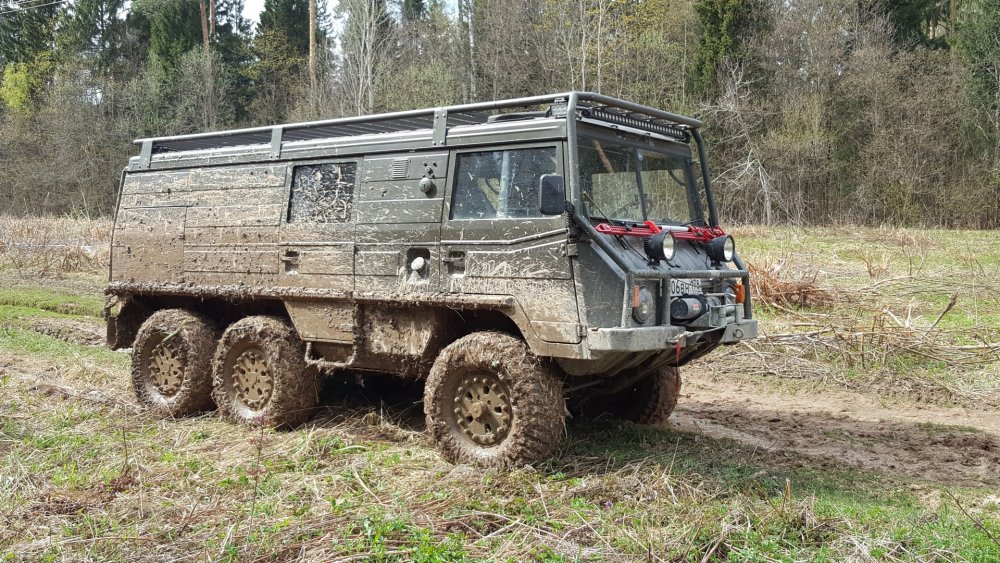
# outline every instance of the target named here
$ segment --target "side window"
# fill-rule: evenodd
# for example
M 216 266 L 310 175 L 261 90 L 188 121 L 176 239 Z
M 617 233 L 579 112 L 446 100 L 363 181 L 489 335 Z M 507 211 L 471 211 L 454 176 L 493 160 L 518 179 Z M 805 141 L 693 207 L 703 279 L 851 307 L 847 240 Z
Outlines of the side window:
M 298 166 L 294 168 L 290 203 L 288 213 L 288 222 L 342 223 L 350 221 L 357 164 L 352 162 Z
M 451 219 L 525 218 L 542 217 L 539 208 L 539 189 L 541 175 L 558 173 L 556 147 L 545 147 L 460 154 L 458 158 L 456 179 L 451 211 Z

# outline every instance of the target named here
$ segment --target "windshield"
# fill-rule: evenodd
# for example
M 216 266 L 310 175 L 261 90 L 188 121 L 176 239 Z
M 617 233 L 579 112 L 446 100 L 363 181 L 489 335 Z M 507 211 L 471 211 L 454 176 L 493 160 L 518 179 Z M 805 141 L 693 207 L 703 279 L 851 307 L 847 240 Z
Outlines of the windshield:
M 578 144 L 582 197 L 590 216 L 624 222 L 639 222 L 651 220 L 659 224 L 671 224 L 675 225 L 704 222 L 691 173 L 690 161 L 683 157 L 619 142 L 610 142 L 582 136 Z

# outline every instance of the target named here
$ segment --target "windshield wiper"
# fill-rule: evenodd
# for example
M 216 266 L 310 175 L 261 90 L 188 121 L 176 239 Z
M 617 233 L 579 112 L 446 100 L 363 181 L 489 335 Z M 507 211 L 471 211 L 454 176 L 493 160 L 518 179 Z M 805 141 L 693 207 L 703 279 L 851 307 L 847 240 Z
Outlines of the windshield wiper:
M 600 219 L 606 222 L 612 224 L 616 221 L 609 218 L 598 205 L 590 195 L 590 194 L 584 191 L 583 196 L 594 206 L 594 210 L 601 214 L 595 218 Z M 624 225 L 625 221 L 618 220 L 618 222 Z M 590 216 L 591 220 L 596 217 Z

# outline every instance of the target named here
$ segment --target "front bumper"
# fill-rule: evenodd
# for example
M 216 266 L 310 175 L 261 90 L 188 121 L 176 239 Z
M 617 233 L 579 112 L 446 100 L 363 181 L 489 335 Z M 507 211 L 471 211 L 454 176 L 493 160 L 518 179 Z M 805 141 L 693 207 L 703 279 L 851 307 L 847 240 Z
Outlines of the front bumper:
M 757 321 L 752 319 L 731 323 L 725 326 L 702 331 L 692 332 L 686 331 L 684 327 L 674 326 L 641 327 L 637 328 L 598 328 L 587 331 L 587 342 L 591 351 L 596 352 L 642 352 L 663 350 L 675 347 L 679 341 L 682 347 L 686 345 L 688 341 L 697 337 L 698 340 L 707 335 L 721 333 L 720 344 L 729 344 L 744 340 L 756 338 L 758 332 Z

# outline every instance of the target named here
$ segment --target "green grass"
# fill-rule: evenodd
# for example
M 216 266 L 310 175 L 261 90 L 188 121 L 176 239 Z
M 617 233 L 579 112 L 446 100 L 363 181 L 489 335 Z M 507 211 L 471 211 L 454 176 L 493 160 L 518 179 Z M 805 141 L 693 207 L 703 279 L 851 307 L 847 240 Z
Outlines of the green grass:
M 624 423 L 569 421 L 569 439 L 550 461 L 508 472 L 485 471 L 442 463 L 423 432 L 416 395 L 386 406 L 335 393 L 326 413 L 301 429 L 280 432 L 233 426 L 212 415 L 163 421 L 132 407 L 128 379 L 129 355 L 42 335 L 29 328 L 35 320 L 96 322 L 103 302 L 99 295 L 78 295 L 73 289 L 12 287 L 0 290 L 0 436 L 0 560 L 262 560 L 354 558 L 359 561 L 703 561 L 771 561 L 893 560 L 1000 561 L 1000 506 L 994 482 L 955 484 L 919 481 L 892 470 L 871 471 L 682 431 L 644 428 Z M 753 260 L 786 255 L 794 268 L 824 267 L 827 287 L 857 289 L 872 283 L 860 256 L 892 247 L 863 239 L 886 234 L 868 230 L 852 239 L 850 229 L 812 230 L 775 229 L 767 237 L 740 236 L 741 251 Z M 996 236 L 975 247 L 977 233 L 927 233 L 924 274 L 937 281 L 924 287 L 918 279 L 870 307 L 898 307 L 912 299 L 921 322 L 932 323 L 951 297 L 945 281 L 970 260 L 948 248 L 976 248 L 989 280 L 1000 262 Z M 840 381 L 875 393 L 873 383 L 958 378 L 981 383 L 996 366 L 956 366 L 900 354 L 885 365 L 862 364 L 828 349 L 812 356 Z M 964 344 L 965 332 L 999 321 L 997 293 L 982 293 L 977 326 L 968 286 L 960 285 L 960 303 L 938 324 L 939 337 Z M 798 315 L 763 307 L 757 314 L 769 333 L 810 330 Z M 925 422 L 914 425 L 922 436 L 985 435 L 974 426 Z M 754 345 L 777 371 L 788 369 L 777 360 L 802 358 L 807 348 Z M 742 346 L 719 350 L 712 365 L 728 378 L 735 373 L 725 354 L 758 360 Z M 805 312 L 844 318 L 858 307 L 839 305 Z M 905 273 L 905 256 L 892 254 L 885 278 Z M 864 438 L 831 433 L 827 438 L 835 443 Z M 762 384 L 773 384 L 773 376 L 751 376 Z M 864 311 L 859 322 L 871 322 L 874 312 Z
M 123 368 L 128 365 L 130 361 L 128 355 L 97 346 L 82 346 L 70 343 L 60 339 L 40 334 L 30 330 L 0 325 L 0 349 L 28 354 L 50 360 L 60 361 L 69 360 L 94 362 L 110 368 Z
M 943 424 L 931 422 L 920 422 L 917 426 L 931 434 L 938 434 L 950 432 L 980 433 L 983 431 L 975 426 L 963 425 Z
M 104 301 L 100 295 L 82 295 L 74 293 L 47 289 L 36 289 L 21 287 L 10 287 L 0 289 L 0 305 L 30 308 L 65 314 L 86 316 L 100 318 L 103 312 Z
M 0 551 L 16 550 L 37 535 L 36 525 L 57 523 L 53 545 L 33 556 L 62 559 L 85 555 L 106 560 L 131 560 L 136 554 L 122 544 L 158 545 L 149 555 L 239 560 L 293 558 L 302 548 L 317 558 L 368 554 L 372 561 L 458 561 L 496 556 L 503 560 L 645 560 L 649 551 L 666 560 L 700 561 L 714 546 L 719 560 L 830 560 L 867 554 L 878 558 L 990 561 L 1000 556 L 1000 549 L 979 526 L 1000 534 L 999 514 L 979 511 L 974 523 L 947 496 L 938 504 L 922 502 L 909 482 L 879 473 L 832 469 L 784 468 L 768 456 L 755 456 L 734 443 L 630 425 L 573 424 L 572 440 L 557 458 L 532 470 L 485 472 L 452 467 L 439 461 L 423 444 L 372 442 L 365 427 L 322 421 L 294 432 L 257 431 L 231 426 L 213 418 L 163 422 L 83 403 L 68 409 L 33 394 L 16 397 L 6 385 L 1 397 L 35 416 L 15 418 L 0 428 L 0 440 L 8 451 L 0 463 L 23 471 L 14 493 L 0 500 L 0 512 L 25 519 L 0 535 Z M 953 492 L 969 508 L 993 490 L 972 488 Z M 943 491 L 935 485 L 921 485 L 923 493 Z M 353 445 L 358 449 L 327 456 Z

